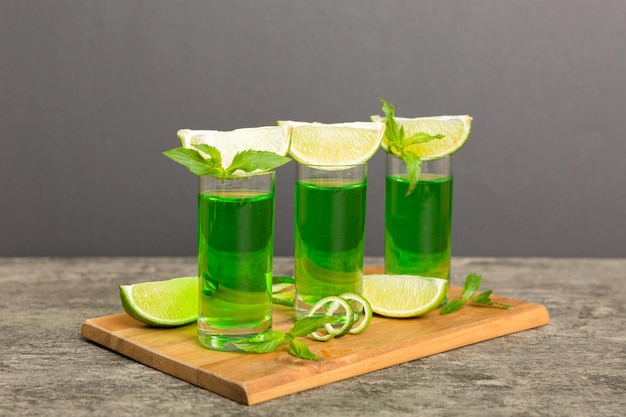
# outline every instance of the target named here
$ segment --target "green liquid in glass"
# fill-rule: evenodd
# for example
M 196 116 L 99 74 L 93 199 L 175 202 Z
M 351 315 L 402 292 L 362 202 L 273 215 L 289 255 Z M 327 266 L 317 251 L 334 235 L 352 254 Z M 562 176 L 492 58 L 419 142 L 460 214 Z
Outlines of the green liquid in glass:
M 296 288 L 295 311 L 296 319 L 305 316 L 311 306 L 325 296 L 338 295 L 348 292 L 361 293 L 362 283 L 365 216 L 366 186 L 364 182 L 350 183 L 340 180 L 326 180 L 322 183 L 314 183 L 312 179 L 305 182 L 296 182 L 295 189 L 295 277 Z
M 390 274 L 405 274 L 444 278 L 448 279 L 450 272 L 452 203 L 453 178 L 446 176 L 425 175 L 421 176 L 415 189 L 410 195 L 405 196 L 410 184 L 406 178 L 395 176 L 387 176 L 386 181 L 385 228 L 385 273 Z
M 271 295 L 273 240 L 273 217 L 274 195 L 248 191 L 229 191 L 198 194 L 198 268 L 200 280 L 200 295 L 201 299 L 198 323 L 200 342 L 207 347 L 221 349 L 227 341 L 262 332 L 271 329 Z

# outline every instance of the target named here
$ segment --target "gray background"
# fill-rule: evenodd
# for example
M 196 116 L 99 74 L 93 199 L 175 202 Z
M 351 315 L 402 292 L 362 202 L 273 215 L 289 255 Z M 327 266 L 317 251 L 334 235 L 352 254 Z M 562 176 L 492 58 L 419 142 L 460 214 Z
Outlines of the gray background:
M 165 150 L 178 146 L 177 129 L 230 129 L 273 124 L 276 118 L 328 122 L 363 120 L 380 111 L 378 96 L 388 99 L 404 117 L 467 113 L 474 117 L 474 132 L 467 145 L 455 155 L 454 255 L 625 257 L 626 149 L 626 1 L 405 1 L 357 0 L 335 1 L 260 1 L 0 0 L 0 256 L 173 255 L 195 254 L 197 177 L 161 155 Z M 366 254 L 383 255 L 384 155 L 379 152 L 370 162 Z M 292 255 L 292 190 L 295 168 L 293 163 L 278 170 L 276 220 L 276 255 Z

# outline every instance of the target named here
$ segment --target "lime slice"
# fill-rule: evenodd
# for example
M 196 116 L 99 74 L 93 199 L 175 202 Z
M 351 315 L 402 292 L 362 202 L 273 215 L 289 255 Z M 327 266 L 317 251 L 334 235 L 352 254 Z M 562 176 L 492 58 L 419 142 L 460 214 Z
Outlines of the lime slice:
M 384 122 L 359 122 L 330 124 L 287 121 L 278 121 L 279 126 L 287 126 L 292 128 L 291 141 L 289 152 L 292 158 L 301 164 L 322 166 L 353 165 L 365 163 L 373 156 L 380 146 L 384 133 Z
M 122 305 L 127 314 L 139 321 L 152 326 L 167 327 L 179 326 L 196 321 L 198 312 L 198 277 L 181 277 L 167 280 L 119 286 Z
M 363 280 L 363 295 L 369 302 L 374 313 L 384 316 L 401 318 L 421 316 L 437 308 L 446 296 L 448 289 L 448 281 L 444 279 L 405 275 L 378 275 L 364 275 Z
M 246 150 L 265 151 L 272 152 L 282 156 L 286 155 L 289 149 L 290 139 L 290 130 L 288 126 L 265 126 L 267 127 L 245 128 L 228 131 L 180 129 L 177 133 L 177 135 L 181 141 L 182 148 L 191 148 L 197 144 L 204 144 L 212 146 L 216 148 L 220 151 L 222 160 L 222 167 L 225 169 L 229 167 L 233 159 L 236 154 Z
M 467 115 L 458 115 L 454 116 L 444 116 L 430 117 L 410 118 L 394 117 L 399 126 L 403 126 L 405 133 L 405 137 L 410 137 L 417 133 L 423 132 L 431 135 L 444 134 L 444 138 L 422 143 L 417 143 L 406 146 L 404 151 L 409 151 L 417 155 L 423 160 L 433 160 L 442 158 L 453 154 L 465 144 L 471 133 L 472 121 L 472 117 Z M 394 148 L 390 149 L 388 145 L 388 141 L 386 137 L 382 140 L 381 147 L 388 153 L 399 155 L 399 151 Z M 384 123 L 385 118 L 380 116 L 371 116 L 371 120 Z

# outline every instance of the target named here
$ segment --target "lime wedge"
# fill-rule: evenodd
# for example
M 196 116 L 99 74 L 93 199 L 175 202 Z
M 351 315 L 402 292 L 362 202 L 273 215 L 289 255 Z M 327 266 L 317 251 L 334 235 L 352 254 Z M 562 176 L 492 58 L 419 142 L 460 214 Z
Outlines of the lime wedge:
M 289 121 L 278 121 L 279 126 L 287 126 L 292 129 L 289 153 L 293 159 L 302 164 L 309 165 L 331 166 L 344 165 L 355 165 L 365 163 L 373 156 L 380 146 L 384 133 L 384 122 L 358 122 L 330 124 Z
M 198 277 L 181 277 L 162 281 L 147 282 L 128 285 L 123 285 L 119 287 L 122 305 L 127 314 L 139 321 L 149 325 L 163 327 L 171 327 L 178 326 L 193 322 L 197 319 L 198 309 Z
M 286 155 L 289 149 L 290 139 L 290 128 L 287 126 L 267 126 L 261 127 L 236 129 L 231 131 L 203 130 L 198 130 L 182 129 L 177 132 L 177 135 L 181 141 L 182 148 L 191 148 L 195 145 L 200 144 L 205 144 L 217 148 L 220 152 L 222 160 L 222 167 L 225 169 L 229 167 L 233 159 L 236 154 L 246 150 L 265 151 L 272 152 L 282 156 Z
M 443 134 L 444 138 L 422 143 L 417 143 L 406 146 L 404 150 L 409 151 L 417 155 L 423 160 L 433 160 L 442 158 L 451 155 L 463 146 L 471 134 L 472 122 L 472 117 L 467 115 L 457 115 L 455 116 L 444 116 L 412 118 L 394 117 L 399 126 L 403 127 L 405 132 L 405 137 L 410 137 L 415 134 L 423 132 L 432 135 Z M 398 150 L 389 148 L 386 136 L 382 141 L 381 146 L 386 152 L 398 155 Z M 370 120 L 384 123 L 385 118 L 377 115 L 373 115 Z
M 442 302 L 447 294 L 448 288 L 448 281 L 444 279 L 405 275 L 390 275 L 376 274 L 363 276 L 363 290 L 362 294 L 369 302 L 374 313 L 389 317 L 404 318 L 421 316 L 437 308 Z

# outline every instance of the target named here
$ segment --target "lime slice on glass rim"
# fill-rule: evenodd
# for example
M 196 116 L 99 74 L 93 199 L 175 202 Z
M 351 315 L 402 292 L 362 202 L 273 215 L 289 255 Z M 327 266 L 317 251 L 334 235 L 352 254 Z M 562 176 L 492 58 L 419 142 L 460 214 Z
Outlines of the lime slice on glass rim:
M 366 162 L 377 152 L 383 138 L 385 126 L 383 122 L 355 122 L 328 124 L 315 122 L 279 121 L 277 125 L 291 127 L 291 143 L 288 154 L 300 164 L 317 166 L 358 165 Z
M 198 311 L 198 277 L 182 277 L 161 281 L 146 282 L 128 285 L 123 285 L 119 287 L 122 305 L 127 314 L 139 321 L 152 326 L 165 327 L 175 327 L 193 322 L 197 319 Z
M 395 275 L 373 274 L 363 276 L 363 290 L 362 294 L 369 302 L 374 313 L 384 316 L 398 318 L 419 317 L 439 307 L 446 296 L 448 291 L 448 279 L 434 278 L 411 275 Z
M 248 150 L 273 152 L 278 155 L 285 156 L 288 152 L 290 144 L 290 126 L 262 126 L 264 127 L 245 128 L 237 129 L 230 131 L 182 129 L 176 133 L 181 142 L 181 147 L 193 149 L 194 145 L 203 144 L 209 145 L 218 149 L 221 155 L 221 164 L 224 169 L 228 168 L 232 162 L 236 154 Z
M 426 133 L 431 135 L 444 134 L 443 138 L 422 143 L 416 143 L 405 146 L 404 151 L 409 151 L 420 157 L 424 161 L 440 159 L 451 155 L 461 148 L 466 142 L 471 134 L 472 124 L 472 117 L 467 115 L 455 115 L 451 116 L 420 117 L 416 118 L 394 117 L 398 125 L 404 128 L 405 137 L 410 137 L 417 133 Z M 381 147 L 385 152 L 396 155 L 400 155 L 400 150 L 394 148 L 389 146 L 389 142 L 385 136 L 381 143 Z M 377 115 L 373 115 L 370 120 L 385 123 L 386 118 Z

